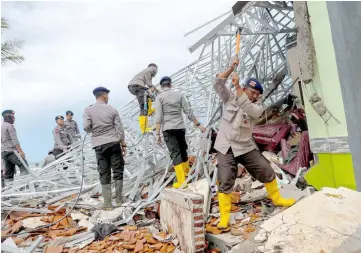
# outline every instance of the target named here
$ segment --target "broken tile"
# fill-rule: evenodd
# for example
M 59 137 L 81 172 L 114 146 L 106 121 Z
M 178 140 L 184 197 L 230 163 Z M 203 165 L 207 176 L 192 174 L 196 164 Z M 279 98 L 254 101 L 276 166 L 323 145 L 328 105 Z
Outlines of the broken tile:
M 45 252 L 43 253 L 62 253 L 63 251 L 64 246 L 49 246 L 45 248 Z
M 20 231 L 20 230 L 23 226 L 22 223 L 23 225 L 22 221 L 19 221 L 17 222 L 8 229 L 4 231 L 1 231 L 1 234 L 2 236 L 11 235 Z
M 46 223 L 41 220 L 43 218 L 41 217 L 36 217 L 32 218 L 26 218 L 21 221 L 23 221 L 23 225 L 25 228 L 29 228 L 33 229 L 38 227 L 40 226 L 47 225 L 47 223 Z
M 242 235 L 243 231 L 242 229 L 238 229 L 232 228 L 231 230 L 231 234 L 235 236 L 239 236 Z
M 138 240 L 136 243 L 134 250 L 134 252 L 138 252 L 143 251 L 144 245 L 142 241 L 143 240 Z
M 89 218 L 88 216 L 81 213 L 71 213 L 71 216 L 73 220 L 80 220 L 78 221 L 82 220 L 85 220 Z

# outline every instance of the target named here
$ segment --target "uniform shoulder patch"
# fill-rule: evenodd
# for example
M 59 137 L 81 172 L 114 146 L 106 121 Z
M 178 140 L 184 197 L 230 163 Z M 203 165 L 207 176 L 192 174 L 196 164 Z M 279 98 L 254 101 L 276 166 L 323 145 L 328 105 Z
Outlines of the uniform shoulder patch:
M 58 134 L 59 133 L 59 129 L 57 128 L 54 129 L 55 134 Z

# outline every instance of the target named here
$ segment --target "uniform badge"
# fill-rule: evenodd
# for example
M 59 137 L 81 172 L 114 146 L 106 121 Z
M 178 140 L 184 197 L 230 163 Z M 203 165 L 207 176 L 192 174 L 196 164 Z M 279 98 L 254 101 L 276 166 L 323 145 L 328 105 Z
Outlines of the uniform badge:
M 255 87 L 256 86 L 256 82 L 252 80 L 249 82 L 249 84 L 250 86 Z

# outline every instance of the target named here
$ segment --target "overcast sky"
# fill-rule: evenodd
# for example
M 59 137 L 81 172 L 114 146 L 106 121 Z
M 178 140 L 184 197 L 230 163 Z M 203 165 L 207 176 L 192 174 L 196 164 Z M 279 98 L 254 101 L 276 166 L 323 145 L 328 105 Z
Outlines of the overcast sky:
M 2 2 L 1 16 L 7 18 L 10 26 L 2 35 L 2 40 L 17 38 L 25 41 L 24 48 L 21 52 L 26 60 L 20 65 L 9 64 L 1 69 L 1 110 L 12 109 L 16 111 L 16 127 L 21 144 L 29 161 L 34 162 L 42 160 L 53 146 L 52 130 L 55 126 L 55 116 L 59 114 L 64 115 L 66 110 L 72 110 L 76 121 L 82 127 L 82 115 L 84 108 L 95 101 L 91 91 L 96 87 L 101 85 L 110 89 L 110 104 L 117 108 L 133 99 L 126 88 L 132 76 L 146 67 L 149 63 L 154 62 L 159 65 L 159 72 L 154 81 L 158 81 L 162 75 L 170 75 L 196 59 L 199 52 L 191 54 L 186 49 L 213 27 L 208 27 L 189 37 L 183 38 L 185 33 L 231 9 L 234 1 L 163 1 L 145 1 L 49 2 Z

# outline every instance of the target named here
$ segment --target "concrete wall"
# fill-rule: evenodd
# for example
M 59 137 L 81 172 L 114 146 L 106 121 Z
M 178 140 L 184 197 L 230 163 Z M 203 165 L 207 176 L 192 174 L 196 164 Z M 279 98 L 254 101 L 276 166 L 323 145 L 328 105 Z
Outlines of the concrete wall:
M 329 17 L 330 22 L 338 72 L 345 111 L 346 116 L 350 150 L 352 154 L 354 171 L 358 190 L 361 191 L 361 126 L 360 122 L 361 118 L 361 25 L 361 2 L 346 2 L 336 1 L 334 2 L 327 2 Z
M 313 88 L 315 88 L 322 97 L 326 106 L 331 112 L 342 124 L 338 124 L 332 119 L 328 122 L 328 126 L 325 125 L 323 121 L 314 110 L 309 103 L 306 103 L 306 108 L 308 120 L 310 138 L 317 138 L 343 136 L 348 136 L 347 125 L 345 116 L 340 84 L 337 70 L 337 66 L 334 49 L 326 2 L 322 1 L 312 1 L 307 2 L 311 25 L 312 33 L 316 56 L 315 69 L 315 75 L 316 74 L 312 83 L 306 85 L 307 90 L 312 94 Z
M 350 152 L 348 130 L 345 112 L 344 100 L 342 92 L 343 88 L 340 84 L 338 68 L 339 62 L 336 61 L 335 49 L 333 41 L 333 36 L 330 21 L 329 12 L 325 1 L 307 2 L 308 12 L 310 17 L 310 21 L 315 54 L 314 61 L 315 75 L 311 83 L 307 84 L 306 88 L 303 92 L 305 99 L 313 94 L 315 90 L 323 100 L 325 105 L 329 110 L 340 122 L 339 125 L 334 119 L 330 119 L 327 126 L 320 116 L 314 110 L 311 105 L 307 102 L 305 104 L 310 137 L 311 148 L 318 158 L 317 165 L 312 168 L 306 173 L 305 178 L 309 183 L 318 189 L 326 186 L 335 187 L 345 186 L 352 189 L 356 189 L 356 185 L 354 169 L 352 163 L 352 157 Z M 347 67 L 349 63 L 346 60 L 343 64 Z M 335 16 L 336 21 L 340 16 Z M 346 12 L 341 14 L 347 16 Z M 344 27 L 343 29 L 349 29 Z

